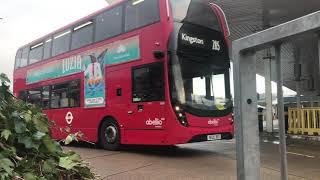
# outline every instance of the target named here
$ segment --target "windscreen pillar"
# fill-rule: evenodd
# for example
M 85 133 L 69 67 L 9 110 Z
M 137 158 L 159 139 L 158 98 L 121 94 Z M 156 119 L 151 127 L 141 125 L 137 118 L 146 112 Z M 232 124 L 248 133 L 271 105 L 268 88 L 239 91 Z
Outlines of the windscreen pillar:
M 237 50 L 239 44 L 234 43 L 233 50 L 234 72 L 235 94 L 235 114 L 236 140 L 237 162 L 237 172 L 238 180 L 260 180 L 260 157 L 259 142 L 258 119 L 257 106 L 256 83 L 256 59 L 255 52 L 248 51 L 244 52 Z
M 271 54 L 271 50 L 267 48 L 266 53 L 267 57 L 264 60 L 264 65 L 265 83 L 265 96 L 266 110 L 265 114 L 266 122 L 266 129 L 268 133 L 272 133 L 273 131 L 273 122 L 272 103 L 272 93 L 271 74 L 271 61 L 272 59 Z

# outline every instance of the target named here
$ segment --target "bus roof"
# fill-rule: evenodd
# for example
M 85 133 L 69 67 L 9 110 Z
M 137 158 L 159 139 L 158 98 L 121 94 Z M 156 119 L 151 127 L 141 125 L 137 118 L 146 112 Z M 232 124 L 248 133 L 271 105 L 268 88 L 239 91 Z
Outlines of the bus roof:
M 57 33 L 61 32 L 66 29 L 73 26 L 77 25 L 82 22 L 86 20 L 90 20 L 91 19 L 97 15 L 107 10 L 117 6 L 129 0 L 118 0 L 120 1 L 112 4 L 113 5 L 108 5 L 105 7 L 84 17 L 81 18 L 62 27 L 58 29 L 37 39 L 31 42 L 20 47 L 18 48 L 21 49 L 30 45 L 32 45 L 36 43 L 39 43 L 45 40 L 45 39 L 50 37 Z

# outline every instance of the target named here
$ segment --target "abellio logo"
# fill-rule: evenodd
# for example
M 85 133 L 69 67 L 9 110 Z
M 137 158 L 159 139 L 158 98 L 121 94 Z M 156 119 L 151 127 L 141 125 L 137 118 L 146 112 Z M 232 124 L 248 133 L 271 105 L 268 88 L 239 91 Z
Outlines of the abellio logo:
M 209 119 L 208 124 L 208 125 L 219 126 L 219 119 Z
M 162 126 L 163 123 L 162 120 L 161 120 L 157 118 L 156 118 L 153 120 L 150 119 L 150 118 L 146 121 L 146 125 L 151 126 Z
M 192 37 L 184 33 L 182 33 L 182 40 L 187 41 L 191 44 L 197 43 L 196 44 L 204 45 L 204 40 L 202 39 L 200 39 L 196 37 Z

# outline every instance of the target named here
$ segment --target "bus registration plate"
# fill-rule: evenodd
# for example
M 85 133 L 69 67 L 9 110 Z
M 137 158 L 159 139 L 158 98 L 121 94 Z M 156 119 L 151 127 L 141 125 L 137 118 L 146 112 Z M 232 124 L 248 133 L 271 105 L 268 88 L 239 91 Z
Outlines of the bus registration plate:
M 207 139 L 208 141 L 221 140 L 221 134 L 216 134 L 212 135 L 207 135 Z

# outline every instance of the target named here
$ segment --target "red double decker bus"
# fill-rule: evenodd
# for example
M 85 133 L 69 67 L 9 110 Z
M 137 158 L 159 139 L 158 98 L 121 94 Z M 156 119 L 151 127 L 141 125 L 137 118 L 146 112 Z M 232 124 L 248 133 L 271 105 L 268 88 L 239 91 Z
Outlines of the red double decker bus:
M 81 131 L 84 135 L 84 141 L 97 142 L 105 149 L 114 150 L 123 144 L 168 145 L 233 138 L 234 132 L 232 113 L 233 106 L 230 88 L 230 80 L 229 76 L 230 64 L 228 48 L 228 29 L 224 14 L 221 9 L 210 0 L 124 0 L 79 20 L 22 47 L 17 51 L 14 75 L 14 94 L 21 99 L 42 108 L 49 119 L 55 122 L 55 127 L 51 129 L 52 137 L 58 140 L 66 138 L 66 133 L 60 130 L 70 126 L 73 132 Z

